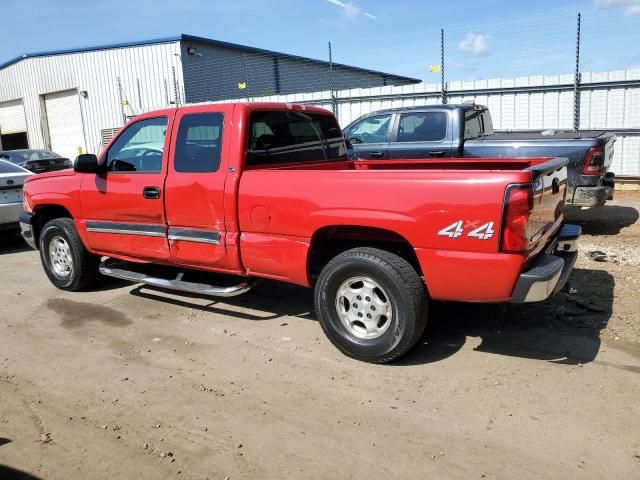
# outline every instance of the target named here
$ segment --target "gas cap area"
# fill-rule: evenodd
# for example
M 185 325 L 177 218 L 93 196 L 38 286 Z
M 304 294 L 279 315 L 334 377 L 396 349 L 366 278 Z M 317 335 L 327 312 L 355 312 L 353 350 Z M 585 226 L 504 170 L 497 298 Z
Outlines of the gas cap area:
M 258 205 L 252 208 L 250 215 L 250 220 L 253 227 L 259 230 L 265 230 L 268 226 L 271 220 L 271 216 L 268 210 L 264 206 Z

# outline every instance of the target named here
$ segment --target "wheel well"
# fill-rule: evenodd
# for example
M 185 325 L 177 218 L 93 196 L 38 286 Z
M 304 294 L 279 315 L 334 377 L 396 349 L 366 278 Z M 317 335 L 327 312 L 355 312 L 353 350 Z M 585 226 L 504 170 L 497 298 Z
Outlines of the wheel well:
M 410 243 L 403 236 L 391 231 L 372 227 L 352 226 L 331 226 L 320 229 L 313 235 L 308 258 L 308 271 L 310 282 L 313 284 L 321 271 L 330 260 L 341 253 L 350 249 L 360 247 L 373 247 L 393 253 L 404 259 L 414 267 L 418 274 L 422 275 L 420 265 L 414 250 Z
M 40 233 L 46 223 L 57 218 L 73 218 L 70 212 L 64 207 L 57 205 L 46 205 L 37 208 L 34 212 L 34 216 L 32 220 L 32 225 L 34 232 L 34 239 L 37 245 L 38 245 Z

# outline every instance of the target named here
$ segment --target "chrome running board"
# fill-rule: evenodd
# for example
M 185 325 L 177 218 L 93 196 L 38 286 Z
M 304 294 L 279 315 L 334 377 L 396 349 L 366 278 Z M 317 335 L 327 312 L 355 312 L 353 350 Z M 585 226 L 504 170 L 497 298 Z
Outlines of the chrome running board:
M 137 283 L 141 283 L 159 288 L 175 290 L 192 293 L 222 297 L 231 297 L 240 295 L 250 290 L 251 286 L 248 281 L 237 285 L 226 287 L 218 287 L 208 284 L 183 281 L 182 278 L 185 272 L 180 272 L 174 280 L 151 276 L 144 273 L 133 271 L 118 267 L 126 265 L 126 262 L 107 260 L 100 264 L 99 269 L 101 274 L 112 277 Z

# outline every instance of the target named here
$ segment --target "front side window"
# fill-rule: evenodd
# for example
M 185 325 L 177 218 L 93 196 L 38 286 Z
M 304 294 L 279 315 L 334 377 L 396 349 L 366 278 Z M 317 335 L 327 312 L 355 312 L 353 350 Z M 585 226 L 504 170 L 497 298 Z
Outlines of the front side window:
M 159 117 L 139 121 L 131 125 L 116 139 L 107 152 L 107 171 L 114 172 L 160 173 L 162 169 L 162 162 L 167 126 L 167 117 Z
M 218 170 L 221 158 L 222 136 L 224 117 L 222 113 L 204 113 L 200 114 L 193 114 L 182 117 L 177 138 L 174 165 L 176 172 L 190 172 L 197 173 L 214 172 Z
M 383 143 L 387 141 L 388 137 L 388 133 L 392 115 L 390 114 L 368 117 L 355 125 L 348 131 L 348 139 L 351 143 L 356 144 Z
M 252 114 L 247 162 L 248 166 L 266 165 L 288 163 L 313 162 L 342 159 L 346 159 L 346 152 L 339 127 L 331 116 L 304 112 L 282 111 L 259 111 Z
M 448 116 L 446 112 L 437 112 L 419 112 L 402 114 L 400 119 L 397 142 L 419 142 L 440 141 L 446 138 L 447 124 Z

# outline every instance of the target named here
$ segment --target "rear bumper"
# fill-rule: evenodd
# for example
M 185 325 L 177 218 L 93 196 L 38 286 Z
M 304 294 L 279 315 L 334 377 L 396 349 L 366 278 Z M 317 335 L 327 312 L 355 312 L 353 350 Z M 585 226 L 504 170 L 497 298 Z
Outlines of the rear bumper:
M 581 234 L 581 227 L 576 225 L 564 225 L 544 253 L 538 256 L 529 266 L 528 270 L 521 274 L 516 285 L 511 298 L 511 303 L 522 303 L 543 301 L 559 292 L 567 282 L 577 258 L 578 241 Z
M 19 217 L 19 223 L 21 231 L 22 236 L 26 243 L 34 249 L 37 249 L 37 244 L 35 238 L 33 226 L 32 224 L 33 214 L 26 212 L 22 212 Z
M 604 205 L 607 200 L 612 199 L 615 186 L 615 180 L 610 180 L 603 185 L 591 187 L 587 186 L 578 186 L 575 188 L 572 196 L 567 198 L 567 205 L 582 207 L 595 207 Z

